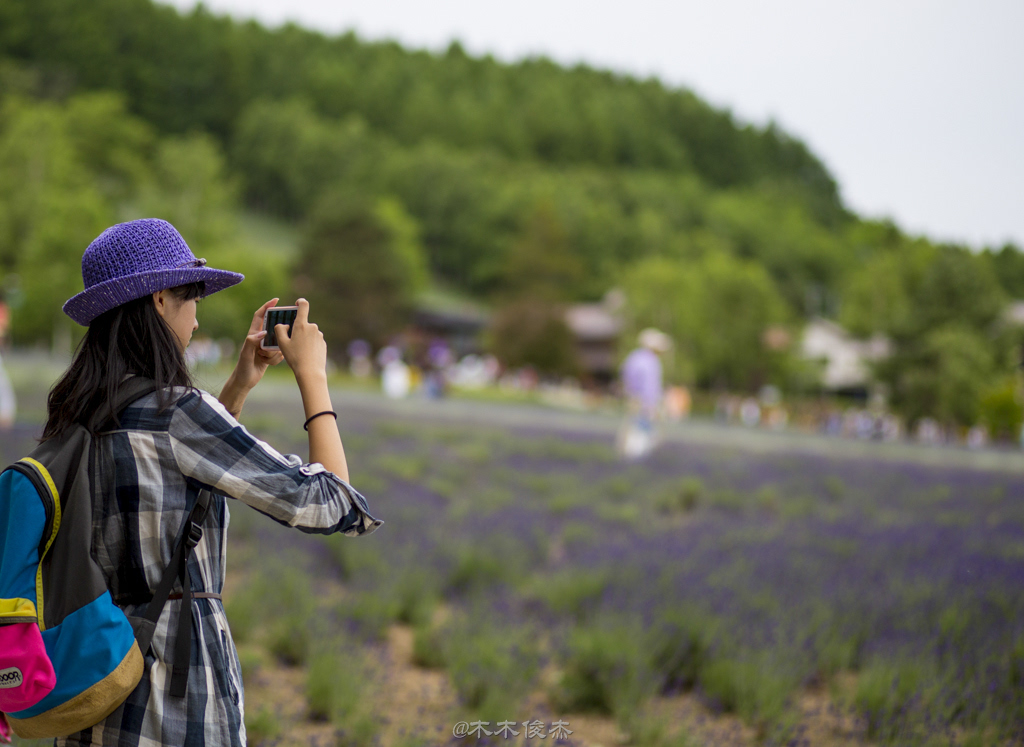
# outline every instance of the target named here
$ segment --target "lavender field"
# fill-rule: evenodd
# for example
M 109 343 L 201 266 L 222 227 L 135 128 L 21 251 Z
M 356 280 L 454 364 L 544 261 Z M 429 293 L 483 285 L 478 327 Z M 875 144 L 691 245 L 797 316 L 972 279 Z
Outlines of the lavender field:
M 606 433 L 525 425 L 461 424 L 377 409 L 364 402 L 340 418 L 354 481 L 385 525 L 371 538 L 309 538 L 236 510 L 235 537 L 260 549 L 257 574 L 272 579 L 285 571 L 287 556 L 340 583 L 344 595 L 324 607 L 314 584 L 251 583 L 228 609 L 241 628 L 252 628 L 256 599 L 269 588 L 286 589 L 282 606 L 320 611 L 277 622 L 277 654 L 299 663 L 320 660 L 317 650 L 339 657 L 385 638 L 394 622 L 413 627 L 415 664 L 446 672 L 467 720 L 512 721 L 539 691 L 553 714 L 596 713 L 611 716 L 634 744 L 699 744 L 701 740 L 646 717 L 651 699 L 688 691 L 713 713 L 736 713 L 760 743 L 813 743 L 794 704 L 803 691 L 826 692 L 831 706 L 849 715 L 853 739 L 895 744 L 998 744 L 1024 741 L 1024 476 L 1019 473 L 873 459 L 668 443 L 643 463 L 618 462 Z M 264 405 L 251 427 L 269 439 L 301 452 L 301 430 L 283 407 Z M 340 688 L 327 667 L 309 675 L 323 695 L 322 716 L 351 727 L 352 711 L 332 709 Z M 411 743 L 445 743 L 432 722 L 407 735 Z M 367 717 L 363 734 L 343 730 L 352 743 L 371 743 L 374 731 Z
M 606 431 L 518 419 L 460 423 L 363 399 L 342 400 L 340 422 L 355 485 L 386 524 L 369 538 L 321 537 L 290 531 L 233 502 L 227 606 L 246 679 L 246 716 L 251 744 L 466 744 L 450 733 L 454 720 L 521 721 L 541 708 L 551 718 L 580 713 L 606 719 L 632 744 L 1024 744 L 1024 474 L 861 456 L 849 458 L 782 449 L 755 450 L 686 441 L 668 442 L 643 463 L 620 463 Z M 443 680 L 452 692 L 452 708 L 399 715 L 397 688 L 377 666 L 396 627 L 411 632 L 411 660 L 417 669 Z M 296 402 L 271 396 L 248 405 L 244 419 L 253 432 L 284 450 L 305 453 Z M 743 725 L 743 738 L 720 737 L 656 716 L 652 704 L 684 693 L 711 718 L 728 717 Z M 842 734 L 812 729 L 798 704 L 805 693 L 817 693 L 846 725 Z M 275 680 L 292 678 L 300 703 L 289 705 L 265 686 L 268 670 Z M 4 458 L 12 459 L 29 443 L 27 425 L 4 440 Z M 330 728 L 311 738 L 281 714 L 287 711 Z M 478 743 L 505 744 L 515 741 L 494 735 Z M 560 743 L 594 744 L 576 735 Z

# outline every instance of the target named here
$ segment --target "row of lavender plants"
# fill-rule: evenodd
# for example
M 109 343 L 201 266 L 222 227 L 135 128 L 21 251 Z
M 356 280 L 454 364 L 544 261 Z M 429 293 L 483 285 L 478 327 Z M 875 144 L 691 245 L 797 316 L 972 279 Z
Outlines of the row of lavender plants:
M 310 538 L 236 511 L 235 534 L 277 554 L 260 553 L 261 578 L 228 608 L 236 638 L 243 642 L 257 629 L 277 658 L 308 667 L 308 697 L 315 717 L 334 719 L 350 744 L 372 743 L 375 723 L 353 694 L 370 675 L 359 657 L 397 621 L 413 626 L 417 664 L 446 670 L 467 716 L 493 722 L 518 719 L 527 696 L 543 691 L 554 715 L 587 711 L 611 715 L 636 744 L 687 743 L 649 716 L 653 697 L 693 691 L 713 710 L 739 714 L 765 743 L 788 743 L 801 737 L 797 695 L 808 688 L 823 690 L 853 715 L 863 738 L 896 744 L 986 744 L 1024 737 L 1024 480 L 1020 475 L 902 463 L 667 444 L 643 463 L 622 463 L 603 436 L 447 425 L 352 413 L 344 426 L 354 482 L 386 525 L 373 536 Z M 279 441 L 301 436 L 267 415 L 254 425 Z M 316 578 L 342 580 L 346 594 L 327 603 L 317 593 Z M 410 744 L 437 736 L 409 734 Z

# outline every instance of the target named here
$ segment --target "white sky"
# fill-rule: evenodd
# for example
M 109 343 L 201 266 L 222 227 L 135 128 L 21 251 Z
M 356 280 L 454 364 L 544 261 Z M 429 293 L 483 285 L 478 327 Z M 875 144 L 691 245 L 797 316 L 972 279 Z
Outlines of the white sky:
M 471 54 L 491 53 L 504 61 L 542 53 L 564 63 L 580 62 L 643 76 L 654 75 L 670 85 L 686 85 L 717 106 L 729 108 L 742 120 L 763 124 L 772 119 L 808 144 L 836 177 L 848 206 L 869 217 L 891 217 L 908 232 L 980 246 L 1012 241 L 1024 247 L 1024 0 L 634 0 L 628 3 L 603 0 L 430 0 L 381 0 L 357 3 L 350 0 L 205 0 L 209 9 L 276 25 L 289 20 L 333 34 L 353 28 L 364 39 L 394 38 L 406 45 L 440 50 L 457 38 Z M 196 0 L 169 0 L 179 8 L 192 8 Z

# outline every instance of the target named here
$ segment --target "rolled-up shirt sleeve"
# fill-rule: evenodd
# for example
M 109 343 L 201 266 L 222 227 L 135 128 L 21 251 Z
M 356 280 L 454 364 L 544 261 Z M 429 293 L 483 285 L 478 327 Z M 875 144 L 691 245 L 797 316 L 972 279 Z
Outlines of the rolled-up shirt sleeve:
M 297 454 L 283 455 L 250 433 L 208 392 L 183 396 L 171 417 L 168 431 L 173 455 L 182 473 L 228 496 L 239 500 L 281 523 L 308 533 L 341 533 L 351 536 L 373 533 L 383 522 L 370 514 L 366 499 L 348 483 L 318 463 L 306 464 Z

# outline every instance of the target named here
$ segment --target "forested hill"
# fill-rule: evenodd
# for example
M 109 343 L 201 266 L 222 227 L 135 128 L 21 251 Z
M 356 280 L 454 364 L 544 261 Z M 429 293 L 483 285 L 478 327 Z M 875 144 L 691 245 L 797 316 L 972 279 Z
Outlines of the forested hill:
M 468 149 L 489 148 L 515 159 L 534 158 L 545 162 L 697 172 L 709 185 L 720 187 L 753 184 L 763 180 L 793 181 L 838 207 L 836 185 L 822 164 L 799 142 L 774 127 L 741 126 L 726 112 L 716 110 L 688 91 L 669 89 L 654 79 L 642 81 L 580 66 L 568 70 L 542 58 L 511 65 L 467 56 L 456 43 L 442 55 L 406 50 L 394 43 L 368 43 L 351 34 L 334 38 L 289 25 L 275 30 L 214 16 L 201 8 L 187 15 L 145 0 L 6 0 L 0 6 L 0 48 L 5 56 L 44 66 L 54 87 L 123 90 L 133 111 L 165 132 L 210 131 L 227 140 L 245 106 L 254 99 L 302 96 L 323 116 L 358 115 L 371 127 L 407 145 L 430 139 Z

